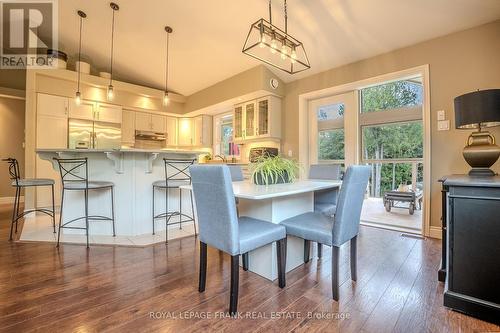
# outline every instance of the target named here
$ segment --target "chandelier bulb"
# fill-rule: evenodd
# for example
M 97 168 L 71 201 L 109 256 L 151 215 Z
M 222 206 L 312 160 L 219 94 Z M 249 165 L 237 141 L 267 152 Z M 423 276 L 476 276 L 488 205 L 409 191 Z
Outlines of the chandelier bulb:
M 165 91 L 164 94 L 163 101 L 163 103 L 166 107 L 169 104 L 170 100 L 168 91 Z
M 78 91 L 77 90 L 75 97 L 75 102 L 77 106 L 78 104 L 78 107 L 81 103 L 81 93 Z
M 114 96 L 114 88 L 111 84 L 108 86 L 107 93 L 107 97 L 108 101 L 109 101 L 113 100 Z

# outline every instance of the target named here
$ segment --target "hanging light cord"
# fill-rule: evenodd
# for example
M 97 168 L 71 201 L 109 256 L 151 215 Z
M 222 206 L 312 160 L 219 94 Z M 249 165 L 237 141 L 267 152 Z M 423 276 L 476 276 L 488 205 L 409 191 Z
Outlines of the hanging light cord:
M 165 82 L 165 92 L 168 93 L 168 78 L 169 60 L 169 37 L 170 33 L 168 32 L 167 31 L 166 48 L 166 65 Z
M 284 0 L 284 10 L 285 26 L 285 35 L 287 35 L 287 22 L 288 18 L 287 13 L 287 0 Z
M 269 0 L 269 22 L 272 26 L 272 13 L 271 4 L 271 0 Z
M 113 9 L 112 20 L 112 25 L 111 44 L 111 50 L 110 69 L 110 86 L 112 83 L 113 66 L 113 62 L 114 44 L 114 30 L 115 12 L 117 10 Z
M 79 43 L 78 62 L 78 75 L 77 90 L 79 93 L 80 89 L 80 76 L 81 58 L 81 53 L 82 35 L 82 27 L 83 17 L 80 16 L 79 36 Z

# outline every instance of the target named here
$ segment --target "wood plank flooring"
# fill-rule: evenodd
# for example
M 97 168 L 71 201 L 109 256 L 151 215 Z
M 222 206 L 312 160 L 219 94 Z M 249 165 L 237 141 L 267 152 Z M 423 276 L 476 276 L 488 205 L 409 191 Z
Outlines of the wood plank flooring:
M 240 271 L 240 294 L 239 303 L 240 319 L 226 318 L 229 296 L 229 257 L 209 248 L 206 293 L 197 293 L 198 267 L 198 241 L 193 237 L 171 241 L 167 247 L 163 244 L 142 248 L 92 246 L 88 252 L 84 246 L 63 244 L 58 251 L 51 243 L 25 243 L 8 241 L 11 206 L 4 205 L 0 207 L 0 332 L 207 332 L 428 332 L 500 332 L 500 327 L 448 310 L 442 306 L 443 284 L 436 281 L 440 257 L 440 243 L 436 240 L 423 240 L 401 237 L 400 233 L 362 226 L 358 242 L 358 282 L 351 282 L 349 274 L 349 246 L 341 247 L 340 280 L 340 302 L 331 301 L 330 270 L 330 248 L 324 247 L 322 260 L 315 259 L 287 274 L 287 287 L 282 291 L 278 286 L 250 272 Z

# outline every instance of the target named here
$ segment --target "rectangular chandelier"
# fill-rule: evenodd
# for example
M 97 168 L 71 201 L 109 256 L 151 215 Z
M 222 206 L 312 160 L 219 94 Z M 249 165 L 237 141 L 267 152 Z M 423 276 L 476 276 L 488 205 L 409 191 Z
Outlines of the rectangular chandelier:
M 251 26 L 243 47 L 242 52 L 252 57 L 290 74 L 298 73 L 311 68 L 305 49 L 302 43 L 287 33 L 287 25 L 286 2 L 285 0 L 285 31 L 272 24 L 270 11 L 270 22 L 262 18 L 255 22 Z M 268 10 L 271 11 L 270 5 Z

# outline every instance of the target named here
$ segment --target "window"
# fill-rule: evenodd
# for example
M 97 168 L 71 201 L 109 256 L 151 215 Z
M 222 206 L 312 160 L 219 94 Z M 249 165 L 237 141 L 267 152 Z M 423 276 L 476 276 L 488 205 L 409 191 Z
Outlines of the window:
M 342 161 L 345 157 L 345 153 L 344 149 L 345 145 L 344 132 L 343 125 L 344 127 L 344 117 L 345 105 L 342 103 L 335 103 L 318 107 L 316 116 L 318 124 L 318 161 Z
M 404 80 L 393 82 L 383 84 L 362 89 L 360 98 L 361 106 L 361 113 L 365 113 L 402 108 L 409 108 L 422 105 L 422 96 L 423 90 L 421 80 L 417 78 L 412 80 Z
M 225 116 L 220 118 L 220 126 L 218 131 L 219 135 L 217 142 L 218 142 L 218 146 L 216 150 L 216 154 L 219 154 L 227 156 L 239 156 L 240 154 L 239 149 L 239 145 L 233 143 L 233 119 L 232 115 L 228 115 L 230 116 Z

